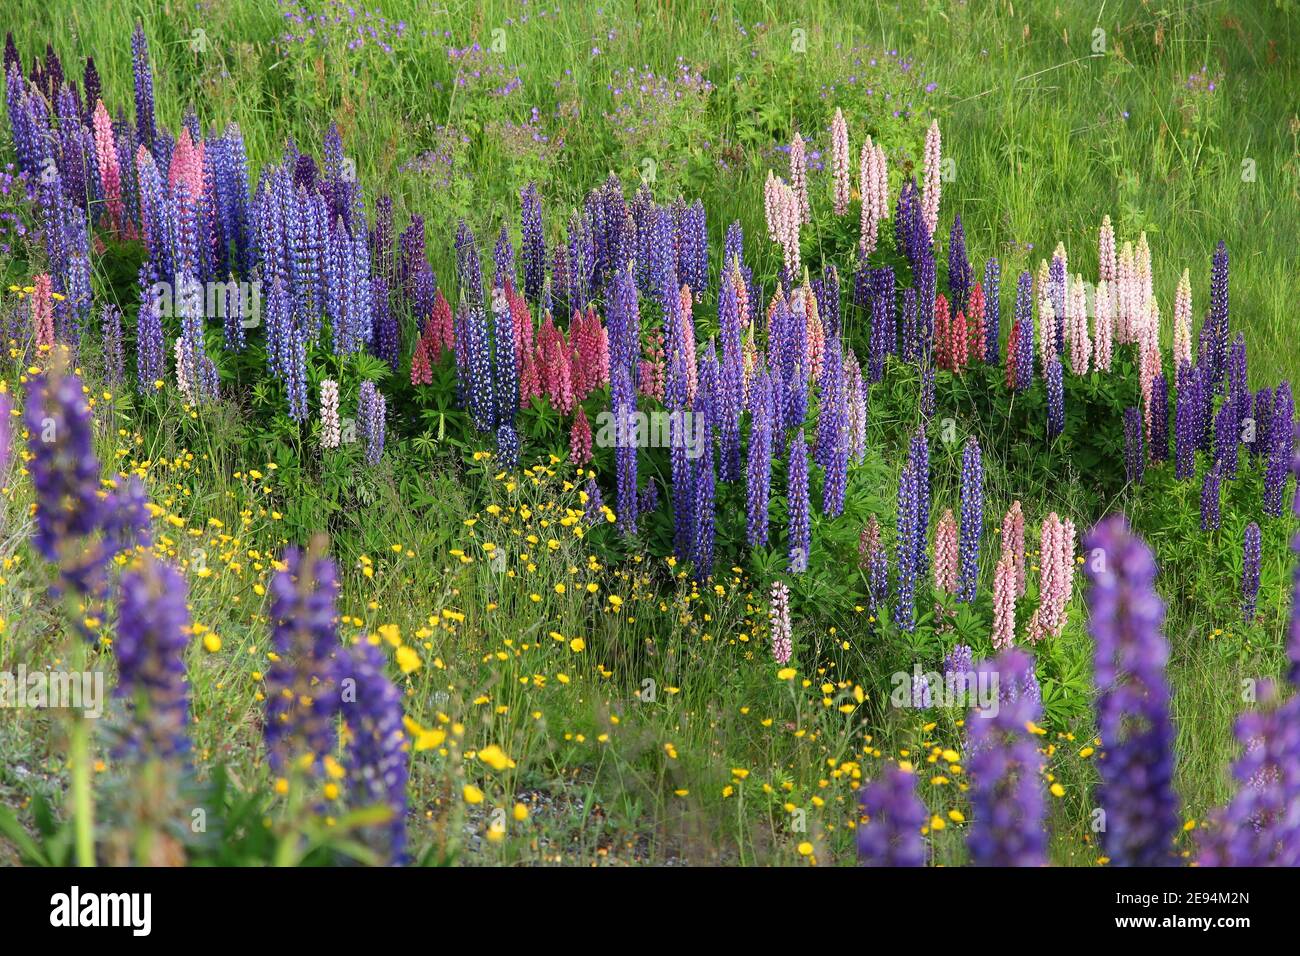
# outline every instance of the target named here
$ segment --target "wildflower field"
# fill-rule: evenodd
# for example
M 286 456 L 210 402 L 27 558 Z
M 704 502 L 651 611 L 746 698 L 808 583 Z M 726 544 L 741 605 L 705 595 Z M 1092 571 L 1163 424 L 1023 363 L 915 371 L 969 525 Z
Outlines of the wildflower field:
M 0 865 L 107 866 L 1291 866 L 1300 865 L 1300 600 L 1295 380 L 1300 289 L 1300 6 L 1278 3 L 920 2 L 909 4 L 423 2 L 7 0 L 0 172 Z

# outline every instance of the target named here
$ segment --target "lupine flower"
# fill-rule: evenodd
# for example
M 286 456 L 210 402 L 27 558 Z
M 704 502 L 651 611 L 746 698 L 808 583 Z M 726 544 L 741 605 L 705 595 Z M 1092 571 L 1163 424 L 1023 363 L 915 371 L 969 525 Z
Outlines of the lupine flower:
M 1261 534 L 1258 524 L 1251 522 L 1246 527 L 1243 540 L 1243 566 L 1242 579 L 1243 613 L 1244 619 L 1247 624 L 1254 622 L 1257 598 L 1260 584 Z
M 1032 275 L 1027 271 L 1023 271 L 1018 278 L 1017 289 L 1015 329 L 1016 333 L 1014 342 L 1009 340 L 1008 349 L 1014 348 L 1015 377 L 1014 382 L 1016 391 L 1027 391 L 1032 384 L 1033 378 L 1033 348 L 1034 330 L 1032 292 L 1033 282 Z
M 546 251 L 541 200 L 535 182 L 530 182 L 521 193 L 522 254 L 524 270 L 524 292 L 530 302 L 537 304 L 540 300 L 545 277 Z
M 1218 530 L 1221 522 L 1220 501 L 1221 494 L 1222 462 L 1216 462 L 1213 467 L 1207 470 L 1203 479 L 1200 500 L 1200 522 L 1202 531 Z
M 792 625 L 790 607 L 790 595 L 788 587 L 781 581 L 772 582 L 769 615 L 773 658 L 775 662 L 783 666 L 789 663 L 793 653 L 792 636 Z
M 1060 636 L 1067 621 L 1067 606 L 1073 589 L 1075 528 L 1072 522 L 1052 512 L 1043 522 L 1040 535 L 1040 605 L 1030 626 L 1030 638 L 1036 641 L 1048 635 Z
M 843 512 L 846 490 L 849 459 L 849 420 L 847 387 L 844 378 L 844 364 L 839 341 L 833 338 L 829 344 L 827 366 L 821 380 L 816 438 L 816 458 L 824 470 L 823 495 L 823 512 L 831 517 Z
M 860 223 L 859 254 L 863 261 L 876 249 L 880 221 L 888 217 L 889 207 L 887 161 L 883 148 L 874 144 L 868 135 L 861 151 L 859 167 L 859 190 L 862 202 Z
M 1016 500 L 1010 507 L 1004 517 L 1001 528 L 1001 551 L 1000 560 L 1009 558 L 1015 569 L 1016 595 L 1023 596 L 1026 592 L 1027 585 L 1026 574 L 1026 556 L 1024 519 L 1020 501 Z
M 788 569 L 792 574 L 807 571 L 810 554 L 811 540 L 807 447 L 804 432 L 800 429 L 790 443 L 787 496 L 788 520 Z
M 1143 442 L 1143 429 L 1141 412 L 1137 407 L 1131 406 L 1124 409 L 1125 461 L 1125 471 L 1127 480 L 1131 483 L 1140 484 L 1144 475 L 1146 457 Z
M 796 132 L 789 151 L 790 173 L 790 188 L 797 202 L 797 210 L 800 222 L 807 224 L 811 222 L 811 211 L 807 178 L 807 164 L 805 144 L 801 136 Z
M 1162 372 L 1152 379 L 1150 403 L 1150 457 L 1152 461 L 1167 461 L 1169 457 L 1169 415 L 1167 378 Z
M 54 304 L 52 282 L 49 273 L 42 273 L 34 278 L 33 283 L 34 291 L 31 298 L 31 309 L 36 344 L 38 348 L 52 348 L 55 342 Z
M 602 493 L 594 477 L 589 476 L 583 487 L 584 507 L 584 520 L 587 525 L 593 526 L 601 522 L 604 517 L 604 505 Z
M 966 253 L 966 242 L 960 214 L 956 214 L 950 232 L 948 252 L 948 282 L 952 300 L 952 308 L 954 312 L 965 312 L 969 309 L 971 289 L 974 281 L 972 268 Z
M 340 446 L 341 436 L 339 413 L 339 394 L 337 382 L 332 379 L 326 379 L 321 382 L 320 389 L 321 442 L 323 448 L 336 448 Z
M 574 417 L 570 432 L 570 459 L 574 465 L 580 467 L 591 461 L 592 457 L 592 434 L 590 425 L 583 409 L 579 407 Z
M 1211 381 L 1216 391 L 1220 388 L 1226 368 L 1229 330 L 1229 259 L 1226 244 L 1220 241 L 1212 258 L 1211 275 L 1210 310 L 1207 322 L 1211 330 Z
M 851 191 L 850 178 L 849 137 L 846 122 L 841 109 L 837 108 L 831 125 L 832 165 L 834 212 L 837 217 L 847 214 Z
M 897 545 L 897 590 L 893 609 L 895 624 L 902 630 L 910 632 L 915 629 L 915 591 L 917 579 L 921 576 L 915 546 L 918 520 L 916 464 L 909 458 L 902 471 L 900 478 L 897 499 L 896 535 Z
M 694 476 L 692 487 L 695 496 L 692 525 L 694 536 L 692 555 L 694 567 L 694 576 L 697 581 L 704 581 L 711 575 L 714 558 L 714 549 L 716 530 L 716 515 L 714 447 L 712 441 L 706 441 L 704 451 L 693 463 Z
M 359 390 L 357 417 L 357 429 L 365 445 L 365 455 L 366 463 L 371 466 L 377 465 L 383 453 L 386 425 L 386 400 L 373 381 L 362 381 Z
M 1197 366 L 1182 365 L 1177 372 L 1177 391 L 1175 409 L 1175 475 L 1178 480 L 1190 479 L 1194 474 L 1197 426 L 1199 411 L 1200 370 Z
M 760 375 L 755 386 L 755 399 L 750 431 L 746 470 L 747 540 L 751 548 L 767 545 L 769 521 L 768 513 L 773 445 L 773 418 L 771 380 L 765 369 Z
M 858 826 L 858 853 L 862 866 L 883 867 L 920 867 L 925 865 L 928 850 L 921 832 L 927 822 L 926 808 L 915 793 L 915 777 L 909 768 L 891 766 L 881 771 L 880 775 L 862 788 L 861 811 L 868 821 Z
M 1082 276 L 1077 274 L 1074 282 L 1070 284 L 1066 305 L 1066 329 L 1069 345 L 1072 371 L 1079 376 L 1088 374 L 1092 350 L 1092 343 L 1088 329 L 1086 291 Z
M 945 686 L 951 691 L 963 686 L 969 686 L 969 677 L 972 673 L 973 663 L 973 649 L 967 644 L 956 644 L 944 658 L 943 667 L 943 674 Z
M 1048 406 L 1047 413 L 1047 430 L 1049 437 L 1059 436 L 1064 430 L 1064 393 L 1062 364 L 1059 356 L 1052 355 L 1046 369 L 1046 375 Z
M 938 223 L 941 188 L 941 136 L 937 120 L 933 120 L 926 134 L 924 150 L 924 175 L 921 200 L 922 219 L 925 225 L 927 238 L 933 236 Z
M 342 711 L 348 730 L 349 743 L 345 764 L 349 783 L 350 803 L 358 807 L 386 806 L 392 814 L 388 823 L 376 837 L 363 830 L 363 840 L 374 843 L 384 862 L 398 864 L 405 861 L 407 790 L 409 763 L 409 746 L 404 729 L 401 694 L 386 675 L 384 655 L 378 644 L 363 639 L 347 651 L 339 665 L 339 671 L 351 679 L 354 693 L 343 696 Z
M 1045 866 L 1047 837 L 1044 825 L 1045 799 L 1040 771 L 1042 761 L 1031 728 L 1040 718 L 1041 706 L 1029 695 L 1017 694 L 1012 700 L 1000 703 L 995 713 L 974 707 L 967 718 L 971 753 L 967 762 L 973 820 L 966 840 L 973 864 L 979 866 Z M 999 688 L 1032 669 L 1032 658 L 1020 651 L 1010 650 L 993 660 L 981 661 L 976 673 L 997 680 Z
M 135 87 L 136 125 L 137 137 L 142 146 L 153 150 L 156 136 L 153 83 L 151 67 L 149 61 L 148 46 L 142 25 L 138 20 L 132 38 L 132 53 Z
M 992 642 L 995 650 L 1002 650 L 1014 644 L 1015 632 L 1015 607 L 1017 595 L 1016 566 L 1010 553 L 1004 552 L 995 569 L 993 605 L 994 617 L 992 631 Z
M 1099 523 L 1088 536 L 1084 548 L 1093 555 L 1085 565 L 1090 582 L 1088 592 L 1089 630 L 1095 642 L 1098 726 L 1103 748 L 1097 765 L 1102 779 L 1096 793 L 1107 824 L 1101 835 L 1102 847 L 1114 866 L 1169 866 L 1177 861 L 1171 844 L 1179 827 L 1179 802 L 1172 783 L 1174 731 L 1170 716 L 1170 695 L 1165 673 L 1170 648 L 1161 631 L 1165 606 L 1153 588 L 1157 568 L 1146 543 L 1130 532 L 1123 516 L 1112 516 Z
M 187 728 L 189 722 L 188 687 L 185 675 L 184 652 L 189 640 L 190 619 L 186 606 L 187 585 L 184 577 L 173 568 L 147 556 L 139 564 L 124 571 L 121 578 L 117 631 L 112 646 L 120 677 L 114 694 L 128 703 L 131 723 L 124 751 L 141 760 L 170 759 L 189 751 Z
M 868 594 L 873 614 L 879 616 L 881 607 L 888 596 L 888 556 L 883 544 L 880 527 L 876 517 L 872 515 L 862 533 L 859 546 L 860 558 L 860 566 L 866 570 L 868 582 Z
M 953 593 L 957 589 L 958 567 L 958 526 L 951 509 L 946 509 L 936 526 L 934 542 L 933 580 L 936 590 L 946 593 Z
M 1238 461 L 1239 424 L 1236 417 L 1236 409 L 1233 402 L 1230 398 L 1223 401 L 1215 416 L 1214 425 L 1214 456 L 1216 463 L 1220 465 L 1222 473 L 1229 478 L 1235 477 Z
M 1102 280 L 1095 291 L 1094 310 L 1095 314 L 1093 352 L 1096 368 L 1104 372 L 1109 372 L 1112 357 L 1114 328 L 1114 301 L 1112 288 L 1106 280 Z
M 281 775 L 295 769 L 317 775 L 322 759 L 335 753 L 340 702 L 337 688 L 339 643 L 336 627 L 337 578 L 334 563 L 315 545 L 304 555 L 296 546 L 285 550 L 282 570 L 276 571 L 271 584 L 272 643 L 278 657 L 267 672 L 267 717 L 264 731 L 271 767 Z
M 1190 270 L 1184 269 L 1179 281 L 1175 296 L 1173 327 L 1173 361 L 1175 370 L 1192 362 L 1191 339 L 1192 303 L 1191 293 Z
M 982 454 L 977 440 L 972 436 L 967 442 L 963 451 L 961 483 L 961 531 L 959 600 L 973 604 L 977 591 L 980 542 L 983 520 L 983 473 Z

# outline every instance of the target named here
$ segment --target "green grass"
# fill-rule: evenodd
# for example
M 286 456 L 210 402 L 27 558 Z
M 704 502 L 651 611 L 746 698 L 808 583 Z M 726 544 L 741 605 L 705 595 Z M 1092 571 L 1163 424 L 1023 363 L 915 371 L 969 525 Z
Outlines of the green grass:
M 392 193 L 400 230 L 412 211 L 425 215 L 435 271 L 451 276 L 450 233 L 463 215 L 487 243 L 504 222 L 518 234 L 518 188 L 537 178 L 552 230 L 611 169 L 630 183 L 654 160 L 656 195 L 703 199 L 717 255 L 727 223 L 744 223 L 749 263 L 769 287 L 778 257 L 763 228 L 762 183 L 796 128 L 827 154 L 830 115 L 844 106 L 855 151 L 868 131 L 890 148 L 894 192 L 935 116 L 956 176 L 945 184 L 940 234 L 960 212 L 976 272 L 989 254 L 1002 259 L 1004 317 L 1016 277 L 1064 241 L 1073 271 L 1095 277 L 1097 225 L 1110 213 L 1122 240 L 1148 233 L 1166 328 L 1178 275 L 1191 269 L 1197 320 L 1207 307 L 1209 253 L 1221 238 L 1232 252 L 1232 320 L 1250 344 L 1252 387 L 1300 374 L 1290 323 L 1297 292 L 1300 183 L 1295 4 L 1206 2 L 1163 11 L 1144 3 L 733 4 L 731 11 L 700 4 L 614 2 L 577 5 L 542 20 L 535 4 L 382 3 L 384 15 L 409 27 L 393 52 L 276 44 L 285 24 L 273 5 L 243 0 L 203 5 L 14 0 L 5 17 L 26 60 L 52 39 L 67 64 L 93 53 L 111 106 L 131 104 L 130 21 L 141 17 L 150 38 L 160 122 L 173 129 L 191 103 L 206 126 L 240 123 L 254 169 L 279 156 L 286 135 L 316 154 L 325 126 L 337 121 L 368 197 Z M 889 674 L 919 658 L 933 661 L 936 645 L 879 638 L 851 597 L 863 590 L 855 568 L 839 592 L 799 591 L 795 680 L 775 679 L 766 642 L 765 566 L 718 567 L 716 587 L 695 588 L 660 559 L 636 559 L 601 528 L 585 539 L 539 524 L 581 507 L 563 465 L 556 476 L 507 482 L 448 448 L 393 455 L 377 470 L 282 461 L 233 402 L 194 419 L 176 401 L 102 401 L 101 460 L 140 469 L 165 515 L 158 550 L 188 569 L 194 618 L 222 638 L 219 652 L 189 649 L 197 767 L 227 762 L 248 787 L 270 776 L 261 759 L 259 695 L 269 642 L 262 594 L 274 554 L 303 531 L 292 521 L 304 498 L 317 500 L 343 573 L 344 638 L 392 624 L 419 653 L 422 667 L 402 679 L 409 714 L 422 728 L 448 731 L 442 745 L 412 755 L 412 840 L 452 862 L 795 863 L 806 839 L 820 862 L 852 861 L 852 785 L 882 758 L 959 746 L 955 712 L 929 726 L 887 705 Z M 1224 531 L 1207 537 L 1196 528 L 1196 488 L 1159 479 L 1099 501 L 1097 477 L 1054 458 L 1054 469 L 1023 467 L 1025 437 L 974 415 L 974 403 L 956 387 L 943 397 L 987 450 L 988 525 L 1019 497 L 1032 527 L 1051 509 L 1080 516 L 1123 507 L 1157 548 L 1169 617 L 1181 792 L 1187 817 L 1198 820 L 1230 794 L 1231 719 L 1242 708 L 1241 681 L 1278 675 L 1286 613 L 1287 527 L 1267 526 L 1261 622 L 1234 626 L 1241 529 L 1258 489 L 1239 490 Z M 1050 770 L 1066 791 L 1051 807 L 1054 862 L 1090 865 L 1092 763 L 1078 754 L 1093 733 L 1086 691 L 1074 682 L 1092 653 L 1077 595 L 1064 636 L 1037 648 L 1049 685 Z M 911 430 L 913 385 L 892 383 L 896 394 L 873 393 L 872 460 L 852 478 L 850 518 L 815 524 L 824 568 L 849 560 L 866 513 L 891 524 L 901 445 Z M 59 620 L 40 595 L 48 573 L 18 539 L 31 489 L 18 480 L 7 504 L 0 666 L 62 654 Z M 45 715 L 0 712 L 0 802 L 24 810 L 35 792 L 61 804 L 67 779 L 60 722 Z M 607 118 L 627 67 L 671 74 L 679 58 L 713 85 L 633 136 Z M 445 50 L 478 41 L 521 87 L 504 98 L 456 82 L 458 66 Z M 805 261 L 833 260 L 850 277 L 852 231 L 824 216 L 809 231 Z M 934 446 L 935 516 L 956 503 L 960 446 Z M 491 809 L 536 800 L 532 815 L 499 844 L 486 840 Z M 536 106 L 555 147 L 516 142 L 504 124 L 526 122 Z M 455 156 L 446 183 L 404 165 L 439 148 Z M 933 837 L 936 862 L 962 862 L 961 827 Z M 913 62 L 910 73 L 853 63 L 894 50 Z M 952 783 L 926 792 L 935 813 L 965 805 Z M 495 743 L 516 765 L 491 771 L 473 754 Z M 1217 90 L 1192 94 L 1184 83 L 1204 65 Z M 1 262 L 8 281 L 30 274 L 32 262 Z M 982 582 L 987 589 L 996 545 L 987 535 Z M 487 792 L 482 805 L 461 800 L 471 781 Z M 839 712 L 859 686 L 868 696 L 850 715 Z M 101 273 L 97 293 L 121 294 Z

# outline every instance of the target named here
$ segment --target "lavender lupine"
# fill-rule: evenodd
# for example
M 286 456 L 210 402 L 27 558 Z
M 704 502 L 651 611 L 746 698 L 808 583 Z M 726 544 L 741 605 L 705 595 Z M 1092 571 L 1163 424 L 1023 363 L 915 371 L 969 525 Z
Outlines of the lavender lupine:
M 826 355 L 819 399 L 815 457 L 824 470 L 823 493 L 823 513 L 829 516 L 839 515 L 843 511 L 846 491 L 849 459 L 849 418 L 847 386 L 844 375 L 844 364 L 839 339 L 833 338 L 826 343 Z
M 190 620 L 186 605 L 187 585 L 184 577 L 170 566 L 147 555 L 136 565 L 124 571 L 121 578 L 117 628 L 112 647 L 118 666 L 119 677 L 115 695 L 126 702 L 130 715 L 130 724 L 123 751 L 140 760 L 171 759 L 188 752 L 189 708 L 184 653 L 189 641 Z
M 1221 509 L 1220 505 L 1222 476 L 1223 472 L 1222 462 L 1216 462 L 1213 467 L 1207 470 L 1203 478 L 1200 499 L 1200 526 L 1202 531 L 1218 530 L 1221 523 Z
M 1243 538 L 1243 560 L 1242 583 L 1243 617 L 1247 624 L 1254 622 L 1260 581 L 1261 549 L 1261 532 L 1257 523 L 1251 522 L 1246 527 Z
M 967 720 L 971 754 L 966 762 L 969 779 L 972 820 L 967 844 L 974 866 L 1032 867 L 1045 865 L 1047 836 L 1044 826 L 1045 800 L 1040 768 L 1043 762 L 1030 727 L 1040 719 L 1041 707 L 1030 694 L 1016 694 L 1012 700 L 1000 701 L 996 708 L 972 708 Z M 981 661 L 976 670 L 977 684 L 996 680 L 999 690 L 1032 669 L 1032 659 L 1022 651 L 1010 650 L 993 660 Z
M 384 806 L 391 812 L 390 820 L 375 836 L 362 829 L 362 838 L 380 852 L 383 862 L 400 865 L 406 858 L 406 795 L 409 767 L 409 747 L 403 723 L 402 695 L 385 674 L 385 656 L 377 643 L 363 640 L 346 652 L 340 663 L 340 673 L 351 679 L 353 692 L 343 696 L 342 711 L 348 729 L 349 743 L 345 763 L 348 778 L 350 803 L 358 807 Z
M 1125 442 L 1125 467 L 1126 479 L 1131 483 L 1140 484 L 1144 476 L 1146 455 L 1145 457 L 1143 425 L 1141 411 L 1135 405 L 1125 408 L 1123 417 Z
M 362 381 L 359 390 L 357 412 L 357 429 L 365 446 L 365 459 L 367 464 L 372 466 L 377 465 L 382 456 L 384 447 L 386 424 L 386 400 L 373 381 Z
M 972 436 L 967 442 L 963 451 L 961 478 L 960 559 L 958 600 L 967 603 L 974 603 L 977 594 L 980 550 L 980 537 L 982 529 L 984 496 L 983 487 L 983 469 L 981 449 L 976 439 Z
M 750 431 L 746 472 L 747 484 L 747 540 L 751 548 L 767 545 L 769 524 L 768 511 L 770 491 L 773 437 L 771 382 L 768 373 L 764 369 L 753 387 L 756 391 Z
M 857 833 L 859 858 L 863 866 L 880 867 L 920 867 L 926 864 L 927 848 L 922 833 L 928 819 L 925 805 L 916 794 L 915 777 L 911 770 L 896 766 L 889 766 L 875 779 L 863 786 L 861 798 L 861 811 L 868 821 L 859 825 Z
M 272 769 L 281 776 L 295 770 L 318 776 L 324 758 L 333 754 L 337 744 L 337 718 L 340 708 L 338 655 L 341 649 L 336 628 L 337 573 L 333 561 L 323 553 L 323 545 L 317 541 L 305 554 L 293 546 L 283 554 L 283 568 L 274 574 L 271 584 L 272 643 L 277 657 L 267 672 L 267 712 L 264 733 Z
M 1165 605 L 1154 589 L 1156 566 L 1150 550 L 1142 540 L 1131 533 L 1123 516 L 1115 515 L 1100 522 L 1087 537 L 1084 548 L 1091 554 L 1084 568 L 1091 584 L 1088 590 L 1089 630 L 1096 645 L 1095 678 L 1100 692 L 1097 703 L 1098 725 L 1103 750 L 1097 764 L 1102 779 L 1096 793 L 1107 824 L 1100 837 L 1105 852 L 1117 866 L 1174 865 L 1173 840 L 1179 829 L 1179 800 L 1173 788 L 1173 754 L 1174 732 L 1170 714 L 1170 693 L 1165 673 L 1170 647 L 1161 631 Z
M 803 430 L 801 428 L 790 442 L 787 489 L 788 531 L 788 569 L 792 574 L 807 571 L 811 546 L 811 535 L 807 446 Z

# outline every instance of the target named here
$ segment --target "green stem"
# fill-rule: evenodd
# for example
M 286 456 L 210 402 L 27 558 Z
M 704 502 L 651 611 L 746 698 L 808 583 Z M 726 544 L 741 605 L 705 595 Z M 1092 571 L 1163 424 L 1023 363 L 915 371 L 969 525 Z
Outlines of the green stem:
M 94 838 L 94 820 L 93 795 L 91 783 L 91 754 L 89 724 L 84 716 L 76 716 L 74 720 L 71 733 L 71 758 L 73 762 L 71 773 L 76 861 L 78 866 L 91 867 L 95 866 Z

